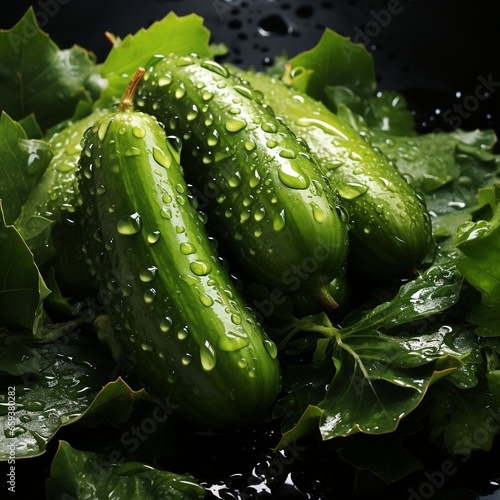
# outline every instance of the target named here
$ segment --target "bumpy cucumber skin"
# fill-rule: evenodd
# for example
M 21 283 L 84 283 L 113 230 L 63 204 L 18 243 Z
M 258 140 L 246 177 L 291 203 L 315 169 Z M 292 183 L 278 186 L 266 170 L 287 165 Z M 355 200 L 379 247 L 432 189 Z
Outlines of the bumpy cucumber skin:
M 371 278 L 387 280 L 413 276 L 418 267 L 432 248 L 432 234 L 431 221 L 423 199 L 385 157 L 375 150 L 355 131 L 322 104 L 304 94 L 291 89 L 282 82 L 261 72 L 243 71 L 237 73 L 256 89 L 262 92 L 264 101 L 280 116 L 286 121 L 295 133 L 306 141 L 324 173 L 337 189 L 350 216 L 349 238 L 350 244 L 349 262 L 351 266 Z
M 197 425 L 217 429 L 246 425 L 258 419 L 273 403 L 279 388 L 279 369 L 275 347 L 238 294 L 207 236 L 203 222 L 192 204 L 175 149 L 168 144 L 164 130 L 152 116 L 134 111 L 119 111 L 103 116 L 85 135 L 79 169 L 79 186 L 84 207 L 83 228 L 88 237 L 86 252 L 90 270 L 100 287 L 100 295 L 113 322 L 117 341 L 122 348 L 124 362 L 153 393 L 178 405 L 177 413 Z
M 156 116 L 170 134 L 178 134 L 183 142 L 182 157 L 187 179 L 197 190 L 197 195 L 206 206 L 210 227 L 229 254 L 237 257 L 244 270 L 256 281 L 287 293 L 300 293 L 307 291 L 322 298 L 327 286 L 345 263 L 348 246 L 346 218 L 328 182 L 310 156 L 306 146 L 298 141 L 290 130 L 259 102 L 258 95 L 214 61 L 194 56 L 180 58 L 173 55 L 156 62 L 148 68 L 138 87 L 135 101 L 137 108 Z

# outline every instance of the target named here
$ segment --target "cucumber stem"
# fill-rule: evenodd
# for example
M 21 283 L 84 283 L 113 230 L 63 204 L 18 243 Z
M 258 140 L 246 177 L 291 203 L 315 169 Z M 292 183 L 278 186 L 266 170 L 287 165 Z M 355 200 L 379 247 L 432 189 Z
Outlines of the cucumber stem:
M 326 286 L 324 286 L 315 290 L 315 295 L 319 302 L 324 307 L 326 312 L 332 312 L 336 310 L 339 306 L 331 294 Z
M 138 84 L 142 78 L 146 70 L 142 67 L 137 70 L 132 78 L 129 82 L 122 96 L 118 107 L 120 111 L 125 111 L 130 110 L 133 106 L 133 97 Z

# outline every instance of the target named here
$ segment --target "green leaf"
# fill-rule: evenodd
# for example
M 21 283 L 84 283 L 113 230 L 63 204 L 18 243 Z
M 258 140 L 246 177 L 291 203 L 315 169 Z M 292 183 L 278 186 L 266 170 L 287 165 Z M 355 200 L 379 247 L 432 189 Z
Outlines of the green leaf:
M 114 366 L 104 349 L 97 342 L 74 336 L 65 336 L 52 343 L 28 345 L 29 349 L 24 353 L 27 357 L 23 361 L 25 367 L 23 377 L 1 377 L 0 396 L 1 405 L 0 424 L 0 460 L 8 459 L 11 446 L 15 446 L 16 458 L 25 458 L 37 456 L 44 452 L 48 443 L 62 426 L 68 425 L 78 420 L 91 405 L 97 395 L 108 381 L 110 372 Z M 40 366 L 36 374 L 26 373 L 30 363 L 36 363 Z M 6 405 L 10 401 L 15 404 L 15 408 L 10 414 Z
M 108 383 L 99 393 L 88 408 L 82 415 L 80 423 L 90 427 L 95 427 L 104 422 L 116 426 L 128 420 L 137 402 L 145 401 L 149 402 L 153 401 L 143 388 L 136 392 L 129 387 L 127 383 L 120 377 L 114 381 Z
M 459 227 L 456 237 L 456 245 L 461 254 L 457 260 L 457 265 L 467 281 L 481 293 L 482 301 L 472 312 L 468 320 L 482 327 L 477 332 L 482 335 L 489 335 L 498 336 L 500 325 L 500 269 L 499 265 L 500 259 L 500 206 L 498 204 L 491 220 L 481 220 L 464 224 Z
M 55 256 L 56 250 L 52 242 L 52 236 L 51 234 L 54 223 L 54 221 L 36 215 L 27 218 L 20 221 L 16 221 L 16 228 L 33 254 L 37 265 L 41 266 Z
M 143 463 L 133 462 L 111 463 L 108 455 L 74 449 L 66 441 L 60 441 L 58 449 L 51 466 L 50 476 L 46 484 L 46 493 L 48 500 L 58 500 L 62 498 L 89 498 L 152 499 L 156 498 L 173 499 L 200 499 L 206 496 L 206 491 L 190 474 L 178 474 L 158 469 Z
M 429 386 L 440 377 L 457 371 L 474 351 L 475 344 L 470 342 L 470 332 L 440 324 L 433 316 L 452 307 L 458 300 L 463 277 L 458 273 L 453 257 L 443 258 L 416 279 L 403 285 L 392 299 L 381 303 L 369 310 L 359 311 L 348 316 L 344 328 L 339 329 L 326 325 L 324 315 L 302 319 L 296 325 L 304 330 L 318 332 L 331 340 L 326 353 L 321 346 L 322 356 L 314 356 L 311 365 L 290 366 L 283 374 L 285 397 L 278 402 L 274 412 L 275 416 L 283 416 L 284 442 L 300 437 L 316 426 L 324 439 L 349 435 L 358 431 L 375 434 L 394 431 L 403 417 L 413 411 L 421 402 Z M 398 335 L 383 333 L 395 329 Z
M 377 475 L 387 484 L 393 482 L 400 480 L 412 472 L 421 470 L 424 464 L 408 450 L 405 447 L 403 443 L 403 437 L 401 432 L 393 432 L 388 434 L 366 435 L 355 435 L 343 440 L 339 452 L 340 457 L 347 462 L 358 469 L 363 470 L 369 470 Z M 385 453 L 379 453 L 382 448 Z M 373 457 L 378 457 L 375 461 Z
M 463 278 L 457 268 L 453 257 L 441 261 L 437 261 L 420 276 L 402 286 L 392 300 L 381 303 L 369 311 L 362 313 L 361 319 L 359 311 L 345 317 L 343 325 L 342 337 L 346 337 L 353 333 L 358 333 L 382 328 L 388 330 L 404 324 L 409 324 L 409 333 L 420 330 L 423 320 L 454 305 L 458 300 Z
M 379 434 L 393 432 L 403 418 L 412 412 L 422 401 L 429 387 L 442 377 L 454 372 L 464 363 L 472 348 L 464 348 L 471 333 L 437 327 L 434 331 L 415 337 L 393 337 L 375 331 L 351 335 L 341 340 L 331 340 L 332 359 L 324 361 L 320 379 L 315 379 L 313 385 L 305 372 L 302 376 L 302 381 L 285 399 L 294 403 L 296 410 L 308 406 L 294 427 L 285 429 L 280 446 L 309 433 L 317 427 L 323 440 L 352 435 L 356 433 Z M 307 394 L 306 387 L 328 387 L 322 391 L 322 399 L 319 399 L 320 390 Z M 335 374 L 331 380 L 326 379 L 329 364 L 335 366 Z
M 15 338 L 8 342 L 2 342 L 2 345 L 0 361 L 0 372 L 11 375 L 18 376 L 31 373 L 37 373 L 40 366 L 40 352 Z
M 475 388 L 457 391 L 445 378 L 444 379 L 433 387 L 429 394 L 427 402 L 430 408 L 430 423 L 429 427 L 430 439 L 437 442 L 441 440 L 442 445 L 452 454 L 466 456 L 475 450 L 480 449 L 487 451 L 491 450 L 494 440 L 500 431 L 500 400 L 491 394 L 484 379 Z
M 34 187 L 45 171 L 53 156 L 52 151 L 47 143 L 37 140 L 27 139 L 24 129 L 3 111 L 0 118 L 0 198 L 2 202 L 6 221 L 10 224 L 14 222 L 20 213 L 22 205 L 26 200 Z
M 393 136 L 415 136 L 415 124 L 413 116 L 407 105 L 406 100 L 403 95 L 397 92 L 385 90 L 367 98 L 358 96 L 349 88 L 342 86 L 337 86 L 333 87 L 327 87 L 326 91 L 327 99 L 327 106 L 333 111 L 337 113 L 343 108 L 347 108 L 352 112 L 362 117 L 366 124 L 372 131 L 383 134 L 387 133 Z
M 327 28 L 316 46 L 297 55 L 290 59 L 292 79 L 290 83 L 295 87 L 306 92 L 316 99 L 328 104 L 326 91 L 327 87 L 336 86 L 343 86 L 350 89 L 355 95 L 367 98 L 372 96 L 376 88 L 376 82 L 372 56 L 362 44 L 353 43 L 347 38 Z
M 39 28 L 34 10 L 31 6 L 22 18 L 12 29 L 0 31 L 0 107 L 17 121 L 33 113 L 43 130 L 71 116 L 78 102 L 83 99 L 90 100 L 85 89 L 85 82 L 95 65 L 95 56 L 77 45 L 65 50 L 60 50 L 47 34 Z
M 2 203 L 0 202 L 0 316 L 2 320 L 2 326 L 13 330 L 20 329 L 26 329 L 37 335 L 42 327 L 44 319 L 43 300 L 50 294 L 35 263 L 33 255 L 20 234 L 15 227 L 6 224 L 2 209 Z
M 122 95 L 130 79 L 139 67 L 145 67 L 156 54 L 167 55 L 172 52 L 182 55 L 187 55 L 191 53 L 196 53 L 210 57 L 211 51 L 209 43 L 210 33 L 203 25 L 203 19 L 195 14 L 179 17 L 174 12 L 170 12 L 161 20 L 154 23 L 146 29 L 141 29 L 133 35 L 130 34 L 113 47 L 101 67 L 101 76 L 107 80 L 108 84 L 97 103 L 98 107 L 106 108 L 112 106 Z

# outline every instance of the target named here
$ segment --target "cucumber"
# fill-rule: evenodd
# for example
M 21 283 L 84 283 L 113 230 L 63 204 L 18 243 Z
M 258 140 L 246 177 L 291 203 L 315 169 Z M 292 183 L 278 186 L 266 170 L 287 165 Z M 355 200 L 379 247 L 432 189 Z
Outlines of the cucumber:
M 85 250 L 90 271 L 98 283 L 106 312 L 114 323 L 115 341 L 121 348 L 124 365 L 153 393 L 179 406 L 177 413 L 193 424 L 214 429 L 222 429 L 249 424 L 261 418 L 274 402 L 279 388 L 280 374 L 275 343 L 270 340 L 236 289 L 230 276 L 223 266 L 206 231 L 201 216 L 195 208 L 179 162 L 179 150 L 167 140 L 165 132 L 156 119 L 147 114 L 131 109 L 131 95 L 143 72 L 138 72 L 123 97 L 119 109 L 102 117 L 85 133 L 78 177 L 84 212 L 82 219 L 83 230 L 88 237 Z
M 43 175 L 24 204 L 19 219 L 35 215 L 43 217 L 58 222 L 63 222 L 69 225 L 75 225 L 80 201 L 76 176 L 81 149 L 81 142 L 85 131 L 100 117 L 105 114 L 107 110 L 97 110 L 70 124 L 61 130 L 56 132 L 45 138 L 54 151 L 54 155 Z
M 371 147 L 363 137 L 321 103 L 303 93 L 293 90 L 280 80 L 273 78 L 262 72 L 240 71 L 239 75 L 256 89 L 262 92 L 264 101 L 281 117 L 285 120 L 297 135 L 306 141 L 323 172 L 338 191 L 350 217 L 349 237 L 350 249 L 348 260 L 350 266 L 369 278 L 377 280 L 390 280 L 416 276 L 418 267 L 433 247 L 431 221 L 423 199 L 394 166 L 390 164 L 387 158 Z
M 138 88 L 135 101 L 137 108 L 156 116 L 170 134 L 178 134 L 183 141 L 182 156 L 186 179 L 192 185 L 208 216 L 210 229 L 231 256 L 237 259 L 243 271 L 255 281 L 285 293 L 310 293 L 319 298 L 326 308 L 334 308 L 336 303 L 328 293 L 328 285 L 344 265 L 348 248 L 346 212 L 339 206 L 339 200 L 302 142 L 259 101 L 258 95 L 218 63 L 195 55 L 184 57 L 171 55 L 152 62 Z

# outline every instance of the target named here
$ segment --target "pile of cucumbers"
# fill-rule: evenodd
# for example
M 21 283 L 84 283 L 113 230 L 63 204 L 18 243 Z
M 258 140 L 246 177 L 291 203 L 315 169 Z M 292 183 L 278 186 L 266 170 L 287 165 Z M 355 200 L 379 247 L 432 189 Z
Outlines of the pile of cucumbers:
M 83 251 L 85 264 L 113 326 L 112 344 L 119 359 L 153 393 L 170 399 L 181 416 L 196 425 L 220 430 L 252 423 L 264 418 L 281 390 L 278 349 L 249 305 L 231 272 L 237 268 L 241 278 L 265 286 L 273 297 L 305 298 L 330 315 L 343 305 L 343 286 L 338 285 L 351 271 L 383 282 L 414 277 L 433 246 L 430 219 L 422 198 L 387 160 L 348 125 L 321 104 L 263 73 L 243 72 L 202 56 L 157 56 L 133 77 L 116 110 L 100 111 L 74 127 L 86 130 L 81 145 L 72 152 L 77 168 L 78 212 L 59 216 L 79 219 L 84 234 Z M 53 209 L 39 206 L 39 213 Z

